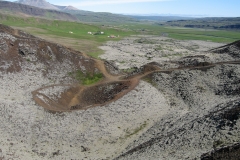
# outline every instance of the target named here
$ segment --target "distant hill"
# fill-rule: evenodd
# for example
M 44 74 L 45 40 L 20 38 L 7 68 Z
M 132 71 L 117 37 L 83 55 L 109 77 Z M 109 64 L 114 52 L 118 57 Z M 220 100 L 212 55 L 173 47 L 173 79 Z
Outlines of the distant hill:
M 44 0 L 18 0 L 17 3 L 23 4 L 40 8 L 44 9 L 48 9 L 60 11 L 65 12 L 71 14 L 77 18 L 79 20 L 83 22 L 96 23 L 114 23 L 131 22 L 138 21 L 134 19 L 134 18 L 122 15 L 109 13 L 103 12 L 92 12 L 88 11 L 80 10 L 74 7 L 70 6 L 60 6 L 52 4 Z
M 125 15 L 115 14 L 104 12 L 95 12 L 80 10 L 67 10 L 69 11 L 64 11 L 71 14 L 77 17 L 80 21 L 84 22 L 97 23 L 119 23 L 138 22 L 139 20 L 133 18 Z
M 194 18 L 188 17 L 172 16 L 143 16 L 133 15 L 129 15 L 129 17 L 133 18 L 140 21 L 151 21 L 164 22 L 168 21 L 183 20 L 189 20 Z
M 212 29 L 221 29 L 236 30 L 240 30 L 240 17 L 230 18 L 216 17 L 213 17 L 209 18 L 201 18 L 190 20 L 185 20 L 169 21 L 165 24 L 167 25 L 181 27 L 197 28 Z
M 32 6 L 45 9 L 57 10 L 61 11 L 72 10 L 78 10 L 77 8 L 70 6 L 60 6 L 54 5 L 44 0 L 17 0 L 19 1 L 15 1 L 18 3 Z
M 60 9 L 49 3 L 44 0 L 17 0 L 19 1 L 15 1 L 18 3 L 32 6 L 40 8 L 55 10 L 60 10 Z
M 72 15 L 68 13 L 61 12 L 56 10 L 48 10 L 35 7 L 27 5 L 25 5 L 17 3 L 10 2 L 4 1 L 0 1 L 0 11 L 1 13 L 18 15 L 23 16 L 34 16 L 51 19 L 65 20 L 70 21 L 77 21 L 77 18 Z

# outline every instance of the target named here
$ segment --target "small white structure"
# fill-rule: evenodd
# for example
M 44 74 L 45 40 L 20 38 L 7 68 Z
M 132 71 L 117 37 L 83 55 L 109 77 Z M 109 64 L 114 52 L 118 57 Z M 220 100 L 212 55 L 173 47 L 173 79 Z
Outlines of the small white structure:
M 101 32 L 101 34 L 104 34 L 104 32 Z
M 92 34 L 92 32 L 88 32 L 88 34 Z
M 73 34 L 73 32 L 71 31 L 68 32 L 71 34 Z

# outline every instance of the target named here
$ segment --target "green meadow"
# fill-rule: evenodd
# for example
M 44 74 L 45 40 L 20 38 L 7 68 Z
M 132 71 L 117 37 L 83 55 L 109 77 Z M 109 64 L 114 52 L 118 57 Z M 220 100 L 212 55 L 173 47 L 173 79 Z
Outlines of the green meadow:
M 85 53 L 91 56 L 96 57 L 103 52 L 97 47 L 110 40 L 118 40 L 124 37 L 136 34 L 131 31 L 125 31 L 118 29 L 111 28 L 107 26 L 103 25 L 97 25 L 87 24 L 76 22 L 63 21 L 57 20 L 49 20 L 38 18 L 32 18 L 34 17 L 27 18 L 23 18 L 11 16 L 2 16 L 2 18 L 0 14 L 0 22 L 3 24 L 19 29 L 23 30 L 38 37 L 54 42 L 59 43 L 68 47 L 70 47 Z M 104 32 L 104 34 L 92 35 L 87 32 L 92 32 L 93 34 L 99 32 Z M 119 36 L 119 38 L 107 38 L 111 35 Z
M 159 36 L 166 35 L 171 38 L 182 40 L 200 40 L 217 42 L 228 43 L 235 41 L 240 39 L 240 32 L 233 31 L 206 29 L 194 29 L 188 28 L 172 27 L 161 25 L 154 23 L 148 23 L 138 22 L 122 24 L 103 24 L 105 23 L 88 24 L 79 22 L 75 22 L 55 20 L 49 20 L 33 17 L 17 17 L 10 15 L 6 15 L 0 14 L 0 23 L 19 29 L 23 30 L 38 37 L 73 48 L 89 55 L 96 58 L 104 52 L 97 47 L 101 46 L 104 43 L 110 40 L 119 40 L 123 38 L 128 36 L 142 34 Z M 94 35 L 88 34 L 88 32 L 96 33 L 100 31 L 105 33 Z M 120 36 L 116 38 L 107 38 L 111 35 Z
M 148 34 L 162 36 L 160 35 L 166 34 L 171 38 L 182 40 L 201 40 L 208 41 L 225 43 L 229 43 L 238 40 L 240 40 L 240 32 L 238 31 L 217 30 L 209 29 L 185 28 L 181 27 L 173 27 L 155 24 L 138 24 L 132 25 L 134 24 L 128 24 L 130 25 L 125 25 L 121 27 L 124 28 L 128 28 L 128 30 L 141 32 L 141 34 Z

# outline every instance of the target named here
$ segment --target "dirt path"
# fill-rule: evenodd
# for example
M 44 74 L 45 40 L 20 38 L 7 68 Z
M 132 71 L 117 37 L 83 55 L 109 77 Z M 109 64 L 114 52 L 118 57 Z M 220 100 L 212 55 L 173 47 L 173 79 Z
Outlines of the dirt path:
M 199 69 L 204 70 L 213 67 L 217 65 L 226 64 L 240 64 L 240 61 L 236 61 L 222 62 L 207 64 L 200 64 L 197 66 L 185 66 L 177 68 L 172 68 L 163 70 L 155 65 L 148 64 L 143 71 L 134 75 L 124 79 L 122 77 L 125 75 L 112 75 L 107 71 L 103 61 L 95 59 L 95 67 L 98 68 L 105 78 L 102 80 L 92 85 L 85 86 L 67 85 L 53 85 L 41 88 L 32 92 L 34 100 L 40 105 L 46 109 L 51 111 L 55 111 L 59 112 L 77 110 L 85 110 L 92 107 L 98 106 L 102 106 L 117 100 L 125 95 L 132 90 L 138 85 L 140 80 L 144 77 L 148 76 L 150 74 L 157 72 L 170 72 L 178 70 L 193 69 Z M 39 92 L 42 90 L 47 89 L 51 87 L 56 87 L 69 86 L 69 89 L 61 94 L 61 98 L 52 99 Z M 84 56 L 88 56 L 84 54 Z

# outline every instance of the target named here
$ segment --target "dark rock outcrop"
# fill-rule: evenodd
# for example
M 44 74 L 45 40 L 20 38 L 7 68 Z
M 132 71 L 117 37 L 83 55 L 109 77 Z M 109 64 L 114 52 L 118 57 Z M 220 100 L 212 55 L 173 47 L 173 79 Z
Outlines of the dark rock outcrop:
M 233 57 L 234 58 L 240 58 L 240 41 L 235 41 L 237 42 L 234 42 L 224 46 L 211 50 L 212 52 L 222 54 L 227 53 Z
M 212 152 L 204 154 L 201 156 L 201 160 L 239 160 L 240 154 L 240 143 L 235 144 L 230 146 L 228 146 L 215 150 L 212 151 Z

